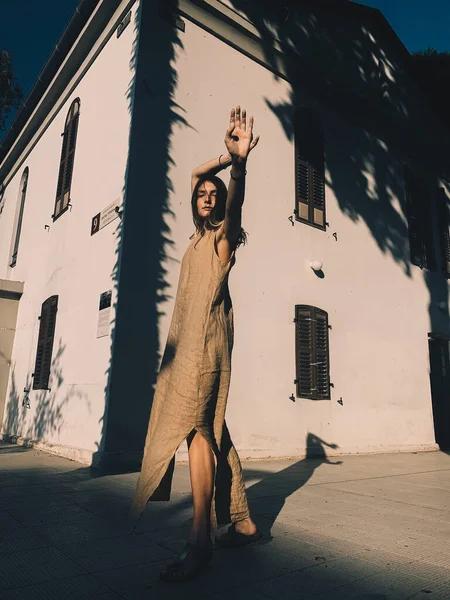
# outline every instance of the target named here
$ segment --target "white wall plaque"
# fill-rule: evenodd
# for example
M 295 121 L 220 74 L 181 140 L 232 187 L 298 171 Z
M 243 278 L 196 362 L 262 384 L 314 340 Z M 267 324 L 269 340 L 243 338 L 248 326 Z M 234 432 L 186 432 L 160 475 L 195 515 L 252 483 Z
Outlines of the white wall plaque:
M 100 295 L 99 312 L 97 330 L 97 338 L 103 337 L 109 334 L 110 330 L 111 314 L 111 304 L 112 290 L 104 292 Z
M 92 218 L 91 227 L 91 235 L 97 232 L 117 218 L 119 214 L 116 209 L 120 209 L 121 201 L 119 197 L 99 213 Z

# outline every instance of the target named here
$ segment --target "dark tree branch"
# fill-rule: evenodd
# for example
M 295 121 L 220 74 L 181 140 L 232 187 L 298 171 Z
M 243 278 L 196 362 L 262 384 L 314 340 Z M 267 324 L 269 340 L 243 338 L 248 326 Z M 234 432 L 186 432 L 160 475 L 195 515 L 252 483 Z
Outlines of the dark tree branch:
M 7 118 L 9 117 L 10 113 L 19 107 L 23 97 L 23 93 L 13 72 L 11 56 L 9 51 L 2 49 L 0 51 L 0 130 L 4 130 Z

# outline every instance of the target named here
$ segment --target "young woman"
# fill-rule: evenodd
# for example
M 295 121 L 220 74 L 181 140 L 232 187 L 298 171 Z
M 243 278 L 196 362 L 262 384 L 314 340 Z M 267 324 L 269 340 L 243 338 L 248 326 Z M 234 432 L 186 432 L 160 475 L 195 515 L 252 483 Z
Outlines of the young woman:
M 258 539 L 262 535 L 250 517 L 240 461 L 232 442 L 225 421 L 225 411 L 230 380 L 233 339 L 233 311 L 228 286 L 228 275 L 235 261 L 235 249 L 246 241 L 246 235 L 241 226 L 241 212 L 244 199 L 247 158 L 260 139 L 253 137 L 253 116 L 247 121 L 246 110 L 231 109 L 230 122 L 224 139 L 228 154 L 212 160 L 195 169 L 192 174 L 192 212 L 196 230 L 182 260 L 175 306 L 155 390 L 141 470 L 132 509 L 133 518 L 139 517 L 149 500 L 169 500 L 176 451 L 183 440 L 187 438 L 194 513 L 192 525 L 185 548 L 178 560 L 168 565 L 159 576 L 166 581 L 185 581 L 196 576 L 213 558 L 211 530 L 231 522 L 227 532 L 215 540 L 217 545 L 231 547 L 242 545 Z M 229 189 L 215 174 L 231 165 Z

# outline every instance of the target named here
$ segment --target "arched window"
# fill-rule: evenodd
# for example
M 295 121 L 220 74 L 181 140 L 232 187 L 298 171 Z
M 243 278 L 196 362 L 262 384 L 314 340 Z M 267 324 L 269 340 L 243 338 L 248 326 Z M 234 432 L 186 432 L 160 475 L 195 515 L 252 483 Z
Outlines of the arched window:
M 297 220 L 321 229 L 326 230 L 325 212 L 324 135 L 321 125 L 311 110 L 305 107 L 297 109 L 295 116 L 295 178 L 296 200 L 295 212 Z
M 13 246 L 12 247 L 10 268 L 16 266 L 19 244 L 23 217 L 25 200 L 29 174 L 29 169 L 30 168 L 26 167 L 22 175 L 20 183 L 18 203 L 17 209 L 18 211 L 15 230 Z
M 52 216 L 55 221 L 68 207 L 70 199 L 70 193 L 74 161 L 78 124 L 80 108 L 80 99 L 76 98 L 72 103 L 67 114 L 63 135 L 62 149 L 58 179 L 54 213 Z

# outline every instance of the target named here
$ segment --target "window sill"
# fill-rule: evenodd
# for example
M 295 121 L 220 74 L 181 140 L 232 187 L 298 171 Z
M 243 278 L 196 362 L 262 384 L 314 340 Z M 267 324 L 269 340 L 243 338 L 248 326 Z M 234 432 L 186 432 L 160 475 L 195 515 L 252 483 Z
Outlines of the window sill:
M 63 209 L 57 214 L 59 215 L 52 215 L 53 222 L 54 222 L 61 217 L 64 213 L 68 211 L 70 204 L 70 198 L 69 200 L 69 204 Z
M 322 231 L 326 231 L 326 225 L 324 226 L 319 225 L 307 220 L 301 218 L 297 216 L 295 216 L 295 220 L 300 223 L 310 226 L 316 229 L 318 229 Z
M 321 397 L 321 398 L 310 396 L 300 396 L 296 395 L 296 399 L 302 399 L 316 401 L 331 401 L 331 396 L 327 397 Z

